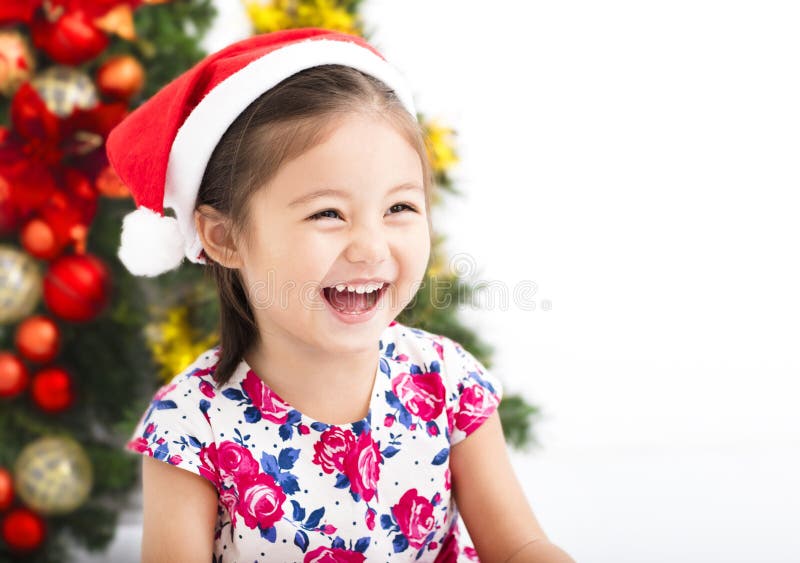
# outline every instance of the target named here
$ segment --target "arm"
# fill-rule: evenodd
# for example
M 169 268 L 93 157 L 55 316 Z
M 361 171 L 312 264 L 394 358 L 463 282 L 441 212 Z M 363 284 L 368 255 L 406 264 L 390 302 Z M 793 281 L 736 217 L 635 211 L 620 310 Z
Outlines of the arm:
M 565 552 L 557 546 L 548 541 L 536 540 L 532 540 L 524 545 L 504 563 L 575 563 L 573 559 Z
M 451 448 L 450 459 L 453 492 L 457 506 L 481 561 L 485 563 L 575 563 L 573 559 L 562 550 L 550 542 L 534 515 L 511 465 L 498 412 L 494 410 L 481 426 Z
M 202 476 L 145 455 L 142 468 L 143 494 L 143 516 L 142 563 L 163 563 L 177 561 L 208 561 L 212 559 L 215 524 L 217 513 L 217 493 L 213 484 Z

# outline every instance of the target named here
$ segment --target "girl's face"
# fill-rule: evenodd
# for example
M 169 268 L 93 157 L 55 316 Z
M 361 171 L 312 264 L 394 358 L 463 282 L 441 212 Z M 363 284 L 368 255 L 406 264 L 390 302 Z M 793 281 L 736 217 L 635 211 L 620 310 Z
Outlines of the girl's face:
M 251 247 L 240 250 L 242 277 L 262 336 L 273 334 L 299 339 L 306 345 L 331 352 L 364 351 L 373 349 L 382 331 L 414 297 L 424 276 L 430 253 L 430 234 L 426 214 L 422 164 L 416 151 L 390 124 L 377 116 L 347 114 L 334 128 L 327 140 L 283 165 L 267 186 L 255 193 L 250 202 L 253 234 Z M 341 317 L 326 300 L 323 288 L 364 278 L 385 280 L 390 283 L 380 293 L 372 312 L 361 317 Z M 320 190 L 334 190 L 339 192 L 314 196 Z

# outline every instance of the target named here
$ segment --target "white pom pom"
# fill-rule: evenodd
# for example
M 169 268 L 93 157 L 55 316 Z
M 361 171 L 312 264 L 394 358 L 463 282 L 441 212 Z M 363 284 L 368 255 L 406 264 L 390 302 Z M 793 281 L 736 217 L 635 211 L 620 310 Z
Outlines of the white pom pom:
M 124 216 L 118 258 L 132 274 L 140 276 L 156 276 L 179 266 L 184 258 L 184 242 L 175 217 L 164 216 L 146 207 L 140 207 Z

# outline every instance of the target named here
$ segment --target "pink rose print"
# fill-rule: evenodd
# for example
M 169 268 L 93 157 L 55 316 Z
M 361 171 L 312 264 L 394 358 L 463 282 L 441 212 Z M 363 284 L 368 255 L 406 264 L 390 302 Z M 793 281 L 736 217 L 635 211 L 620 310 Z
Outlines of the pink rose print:
M 480 561 L 477 552 L 474 548 L 469 546 L 465 546 L 464 549 L 464 555 L 471 561 Z
M 136 452 L 141 453 L 147 451 L 148 447 L 148 440 L 142 437 L 138 437 L 129 442 L 126 446 L 133 448 Z
M 443 361 L 444 359 L 444 352 L 442 344 L 440 343 L 440 339 L 437 339 L 432 341 L 432 345 L 435 350 L 436 351 L 439 358 L 439 360 Z
M 201 475 L 212 481 L 219 489 L 220 485 L 219 480 L 219 475 L 216 470 L 218 457 L 217 452 L 217 448 L 215 443 L 211 443 L 210 445 L 202 448 L 198 453 L 201 464 L 198 468 Z
M 351 491 L 360 495 L 368 502 L 376 495 L 377 484 L 379 477 L 380 469 L 379 465 L 382 457 L 378 445 L 372 440 L 371 432 L 365 432 L 360 435 L 356 443 L 345 460 L 346 474 L 350 481 Z
M 254 458 L 250 450 L 232 441 L 225 441 L 220 443 L 217 452 L 217 466 L 221 476 L 224 480 L 227 476 L 232 476 L 236 482 L 240 483 L 254 477 L 259 471 L 259 464 Z
M 335 471 L 345 473 L 345 459 L 348 453 L 353 447 L 356 441 L 352 431 L 333 426 L 324 431 L 320 436 L 319 440 L 314 444 L 315 453 L 312 461 L 316 464 L 320 465 L 326 473 L 331 473 Z
M 454 563 L 457 561 L 459 553 L 458 534 L 458 528 L 456 524 L 442 541 L 441 549 L 433 563 Z
M 286 423 L 288 416 L 288 412 L 291 407 L 281 399 L 266 385 L 261 380 L 252 370 L 248 370 L 246 376 L 241 385 L 246 394 L 249 396 L 254 406 L 258 408 L 263 418 L 269 421 L 281 424 Z
M 438 372 L 429 372 L 416 375 L 406 372 L 393 379 L 392 385 L 394 393 L 409 412 L 427 421 L 434 419 L 440 415 L 445 403 L 445 388 Z
M 476 382 L 462 391 L 459 402 L 459 411 L 455 417 L 455 426 L 469 435 L 474 429 L 480 426 L 498 404 L 497 397 L 486 388 Z
M 261 529 L 271 528 L 284 514 L 282 507 L 286 497 L 280 486 L 276 484 L 272 476 L 265 473 L 260 473 L 250 480 L 240 484 L 238 511 L 243 518 L 245 523 L 250 529 L 257 526 Z
M 178 465 L 181 463 L 182 459 L 180 455 L 174 455 L 169 458 L 169 463 L 173 465 Z
M 416 549 L 422 547 L 428 534 L 434 529 L 435 519 L 433 515 L 433 505 L 425 497 L 419 496 L 416 487 L 407 491 L 391 509 L 403 535 L 407 538 L 409 545 Z
M 231 525 L 235 528 L 237 525 L 237 510 L 236 508 L 239 502 L 239 497 L 237 489 L 235 485 L 219 489 L 219 501 L 226 507 L 231 519 Z
M 205 368 L 196 368 L 191 374 L 192 376 L 201 377 L 208 375 L 213 374 L 216 369 L 216 364 L 213 364 Z
M 369 530 L 374 530 L 375 526 L 375 522 L 376 510 L 372 508 L 368 508 L 365 515 L 365 521 Z
M 355 551 L 350 551 L 339 548 L 330 548 L 321 546 L 305 554 L 304 563 L 360 563 L 365 561 L 365 557 L 362 553 Z
M 445 410 L 446 410 L 446 413 L 448 425 L 448 431 L 451 435 L 454 428 L 454 413 L 453 408 L 448 406 Z
M 154 394 L 153 401 L 158 401 L 171 392 L 178 385 L 175 383 L 171 383 L 161 387 L 158 391 Z
M 210 398 L 214 398 L 216 394 L 215 393 L 213 385 L 205 380 L 201 380 L 199 386 L 200 390 L 206 397 Z

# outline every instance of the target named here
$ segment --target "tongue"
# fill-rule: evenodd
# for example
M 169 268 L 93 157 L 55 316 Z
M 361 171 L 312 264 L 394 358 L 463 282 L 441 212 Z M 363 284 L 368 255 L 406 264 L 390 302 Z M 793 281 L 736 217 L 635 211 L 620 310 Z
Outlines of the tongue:
M 346 291 L 340 292 L 333 288 L 329 288 L 326 293 L 332 305 L 339 311 L 347 313 L 358 313 L 370 309 L 374 303 L 374 298 L 365 293 L 360 294 L 355 292 Z

